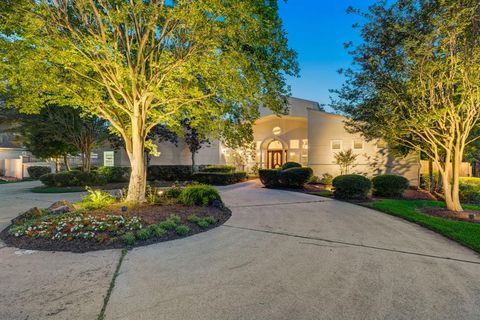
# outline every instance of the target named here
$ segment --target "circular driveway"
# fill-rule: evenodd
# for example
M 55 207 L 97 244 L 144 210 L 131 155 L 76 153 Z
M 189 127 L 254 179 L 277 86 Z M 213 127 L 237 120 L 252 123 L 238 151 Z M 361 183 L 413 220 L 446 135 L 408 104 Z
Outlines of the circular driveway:
M 106 319 L 206 319 L 286 319 L 480 319 L 480 259 L 476 253 L 421 227 L 369 209 L 333 200 L 297 193 L 261 188 L 256 181 L 221 188 L 223 199 L 232 210 L 233 216 L 224 226 L 185 239 L 157 244 L 131 250 L 124 260 L 106 311 Z

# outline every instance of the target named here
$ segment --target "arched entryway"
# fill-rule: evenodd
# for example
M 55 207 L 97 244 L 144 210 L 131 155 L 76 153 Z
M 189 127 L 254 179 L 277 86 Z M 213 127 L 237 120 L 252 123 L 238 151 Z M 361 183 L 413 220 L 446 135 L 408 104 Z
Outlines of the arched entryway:
M 267 146 L 267 153 L 266 162 L 267 168 L 271 169 L 275 169 L 281 167 L 286 161 L 287 152 L 284 147 L 284 146 L 281 141 L 277 140 L 272 140 Z

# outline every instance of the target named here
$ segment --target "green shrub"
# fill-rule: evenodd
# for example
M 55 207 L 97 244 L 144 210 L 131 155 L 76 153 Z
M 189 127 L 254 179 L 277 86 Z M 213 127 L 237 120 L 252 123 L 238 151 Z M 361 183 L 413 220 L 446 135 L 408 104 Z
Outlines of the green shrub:
M 175 224 L 179 224 L 181 221 L 181 220 L 180 216 L 179 216 L 175 214 L 171 214 L 168 219 L 174 222 Z
M 90 188 L 87 187 L 88 194 L 82 198 L 82 200 L 80 203 L 81 207 L 91 210 L 92 209 L 97 209 L 102 208 L 114 203 L 116 201 L 114 197 L 110 194 L 107 192 L 100 190 L 94 190 Z
M 187 221 L 191 223 L 197 223 L 201 218 L 193 214 L 192 214 L 187 217 Z
M 150 225 L 148 227 L 151 234 L 158 238 L 160 238 L 164 237 L 167 233 L 167 231 L 158 225 L 154 224 Z
M 113 183 L 128 182 L 129 180 L 131 169 L 128 167 L 111 167 L 103 166 L 103 167 L 98 168 L 97 173 L 105 177 L 108 183 Z
M 306 167 L 292 167 L 281 171 L 279 175 L 279 181 L 283 186 L 297 188 L 303 187 L 308 181 L 313 174 L 313 169 Z
M 330 174 L 329 173 L 325 173 L 322 175 L 322 179 L 320 181 L 321 184 L 328 185 L 332 185 L 334 177 Z
M 176 227 L 176 223 L 174 221 L 170 220 L 166 219 L 168 220 L 163 221 L 160 223 L 159 224 L 160 227 L 166 230 L 172 230 Z
M 479 187 L 480 187 L 480 177 L 460 177 L 460 184 L 466 184 L 475 185 Z
M 459 193 L 460 199 L 462 202 L 469 203 L 480 203 L 480 185 L 468 183 L 461 182 L 459 186 Z
M 368 194 L 372 186 L 372 182 L 367 178 L 360 175 L 351 174 L 349 175 L 340 175 L 333 179 L 334 195 L 335 198 L 342 199 L 363 200 L 368 198 Z
M 236 183 L 243 181 L 247 178 L 247 174 L 244 172 L 198 172 L 194 173 L 192 179 L 200 183 L 206 184 L 217 185 L 228 185 Z
M 156 165 L 147 167 L 147 179 L 150 181 L 156 180 L 173 181 L 187 181 L 191 180 L 192 176 L 192 167 L 188 165 Z
M 314 175 L 312 175 L 309 180 L 308 183 L 311 184 L 319 184 L 321 180 L 318 176 Z
M 292 168 L 301 168 L 302 166 L 302 165 L 296 162 L 287 162 L 282 165 L 281 170 L 286 170 Z
M 183 236 L 187 235 L 190 231 L 190 228 L 188 226 L 184 225 L 181 225 L 177 227 L 176 226 L 175 231 L 178 235 Z
M 106 178 L 94 172 L 89 173 L 85 172 L 77 171 L 65 171 L 67 172 L 53 173 L 40 176 L 40 181 L 47 186 L 63 187 L 82 186 L 97 186 L 106 184 Z
M 197 225 L 202 228 L 206 228 L 209 227 L 210 223 L 207 220 L 203 219 L 199 219 L 201 220 L 197 221 Z
M 39 178 L 42 183 L 46 186 L 50 187 L 54 187 L 55 185 L 55 174 L 53 173 L 48 173 L 43 175 Z
M 122 236 L 122 240 L 123 240 L 125 244 L 129 245 L 133 245 L 134 244 L 136 239 L 134 233 L 132 232 L 127 232 Z
M 377 176 L 372 179 L 373 189 L 373 194 L 377 196 L 386 197 L 402 197 L 403 193 L 409 186 L 409 181 L 405 177 L 397 175 L 390 174 L 381 175 Z
M 205 206 L 212 205 L 213 201 L 217 200 L 221 201 L 221 198 L 217 190 L 213 187 L 209 185 L 199 184 L 192 184 L 183 189 L 178 199 L 181 204 L 188 205 L 200 205 Z
M 227 165 L 210 165 L 203 168 L 199 171 L 202 172 L 214 172 L 218 173 L 221 172 L 228 173 L 233 172 L 237 169 L 233 166 Z
M 214 224 L 218 221 L 212 216 L 208 216 L 203 219 L 205 220 L 210 224 Z
M 51 168 L 46 166 L 29 166 L 27 169 L 29 176 L 33 179 L 38 179 L 43 175 L 51 173 Z
M 265 187 L 276 187 L 280 186 L 279 178 L 280 172 L 280 170 L 274 169 L 259 169 L 259 176 L 260 180 Z
M 145 241 L 146 240 L 150 238 L 151 234 L 150 229 L 148 228 L 144 228 L 137 231 L 136 236 L 137 239 Z
M 169 188 L 165 189 L 162 195 L 163 196 L 167 198 L 173 199 L 177 199 L 182 191 L 182 189 L 183 188 L 174 186 Z

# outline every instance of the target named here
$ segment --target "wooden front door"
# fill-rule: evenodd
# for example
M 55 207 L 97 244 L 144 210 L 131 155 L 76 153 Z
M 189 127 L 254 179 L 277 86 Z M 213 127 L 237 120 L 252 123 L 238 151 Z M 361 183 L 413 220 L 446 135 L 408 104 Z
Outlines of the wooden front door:
M 283 150 L 269 150 L 267 155 L 268 157 L 268 167 L 269 169 L 273 169 L 281 167 L 283 163 Z

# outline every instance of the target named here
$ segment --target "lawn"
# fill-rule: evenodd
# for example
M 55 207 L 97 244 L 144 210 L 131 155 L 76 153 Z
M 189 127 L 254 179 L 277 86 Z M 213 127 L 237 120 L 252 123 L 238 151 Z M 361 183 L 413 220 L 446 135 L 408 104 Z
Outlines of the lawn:
M 34 193 L 63 193 L 80 192 L 84 192 L 86 188 L 82 187 L 55 187 L 43 186 L 39 186 L 31 189 L 30 191 Z
M 469 247 L 476 251 L 480 252 L 480 224 L 451 220 L 430 216 L 419 212 L 420 208 L 433 207 L 445 207 L 445 203 L 437 201 L 416 200 L 381 199 L 370 204 L 371 207 L 382 212 L 396 216 L 418 224 L 441 234 L 464 245 Z M 464 209 L 476 210 L 480 210 L 480 206 L 472 205 L 464 205 Z

